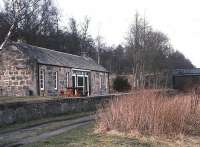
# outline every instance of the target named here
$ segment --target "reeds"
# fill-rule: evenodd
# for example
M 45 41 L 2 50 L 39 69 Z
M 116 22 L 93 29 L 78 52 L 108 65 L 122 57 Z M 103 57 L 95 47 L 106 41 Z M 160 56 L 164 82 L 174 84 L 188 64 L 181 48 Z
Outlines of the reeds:
M 137 133 L 149 135 L 154 135 L 159 136 L 161 135 L 172 136 L 180 134 L 192 134 L 194 129 L 200 129 L 200 111 L 199 98 L 196 94 L 186 95 L 178 95 L 170 97 L 163 95 L 156 91 L 152 90 L 144 90 L 137 93 L 131 96 L 118 98 L 111 101 L 106 107 L 100 108 L 97 114 L 97 122 L 98 130 L 104 132 L 112 130 L 116 130 L 120 132 L 127 133 Z

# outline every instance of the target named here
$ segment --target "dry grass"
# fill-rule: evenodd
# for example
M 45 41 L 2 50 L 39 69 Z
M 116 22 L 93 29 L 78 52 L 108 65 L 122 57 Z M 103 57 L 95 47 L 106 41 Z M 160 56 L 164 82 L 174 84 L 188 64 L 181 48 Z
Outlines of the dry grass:
M 200 135 L 200 106 L 199 102 L 200 97 L 196 94 L 184 95 L 178 95 L 169 97 L 158 92 L 153 90 L 147 90 L 138 92 L 132 96 L 126 97 L 122 97 L 111 101 L 108 106 L 100 109 L 97 114 L 97 123 L 98 131 L 103 132 L 107 132 L 111 130 L 117 130 L 117 131 L 129 134 L 138 134 L 147 135 L 160 136 L 173 137 L 181 134 L 184 135 Z

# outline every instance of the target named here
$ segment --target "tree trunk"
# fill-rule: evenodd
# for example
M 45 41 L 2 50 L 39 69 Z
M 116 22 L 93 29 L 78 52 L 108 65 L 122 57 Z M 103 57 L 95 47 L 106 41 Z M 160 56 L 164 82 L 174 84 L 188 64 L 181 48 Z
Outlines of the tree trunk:
M 3 42 L 0 47 L 0 50 L 2 50 L 5 45 L 8 41 L 10 37 L 12 32 L 13 32 L 15 25 L 15 23 L 13 23 L 9 30 L 9 31 L 6 36 Z

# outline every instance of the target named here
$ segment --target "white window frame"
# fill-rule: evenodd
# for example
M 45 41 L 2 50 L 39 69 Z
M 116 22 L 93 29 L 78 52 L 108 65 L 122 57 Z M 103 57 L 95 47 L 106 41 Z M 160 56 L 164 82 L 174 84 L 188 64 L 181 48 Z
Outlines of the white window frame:
M 55 85 L 54 86 L 54 90 L 58 90 L 58 72 L 57 71 L 53 73 L 53 80 Z M 54 78 L 55 78 L 55 79 L 54 80 Z
M 87 77 L 88 80 L 88 75 L 79 75 L 73 74 L 74 77 L 75 75 L 76 86 L 77 88 L 82 87 L 82 88 L 85 86 L 84 81 L 85 83 L 84 79 L 85 81 L 84 77 Z M 83 79 L 83 86 L 79 86 L 78 83 L 78 77 L 82 77 Z
M 82 71 L 84 70 L 81 70 L 82 74 L 78 74 L 74 73 L 71 75 L 75 77 L 75 88 L 81 88 L 85 89 L 85 78 L 83 77 L 87 77 L 87 88 L 86 88 L 88 92 L 88 97 L 89 95 L 89 76 L 86 74 L 83 73 L 86 71 L 87 73 L 87 70 Z M 78 83 L 78 77 L 82 77 L 83 79 L 83 86 L 79 86 Z M 77 71 L 79 71 L 78 69 Z
M 66 75 L 66 88 L 70 87 L 69 86 L 69 72 L 67 72 Z
M 92 72 L 89 70 L 81 69 L 73 68 L 72 67 L 72 71 L 76 71 L 85 72 Z
M 42 68 L 42 70 L 40 70 L 39 76 L 40 86 L 40 90 L 43 90 L 41 91 L 45 90 L 45 72 Z M 42 79 L 41 77 L 42 75 Z
M 100 89 L 102 89 L 103 81 L 103 74 L 101 72 L 99 76 L 100 84 Z
M 108 88 L 108 76 L 105 72 L 105 85 L 106 83 L 105 87 L 106 85 L 106 91 Z

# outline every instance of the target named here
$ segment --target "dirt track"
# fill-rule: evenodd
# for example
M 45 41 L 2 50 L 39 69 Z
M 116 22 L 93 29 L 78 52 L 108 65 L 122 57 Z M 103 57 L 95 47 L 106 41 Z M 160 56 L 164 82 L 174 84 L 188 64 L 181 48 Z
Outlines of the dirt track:
M 90 115 L 92 116 L 86 116 L 70 120 L 64 120 L 52 122 L 47 123 L 43 124 L 28 128 L 12 131 L 6 133 L 0 134 L 0 147 L 13 147 L 20 146 L 26 144 L 32 143 L 44 140 L 50 137 L 52 137 L 68 131 L 77 127 L 81 126 L 86 125 L 94 121 L 94 115 Z

